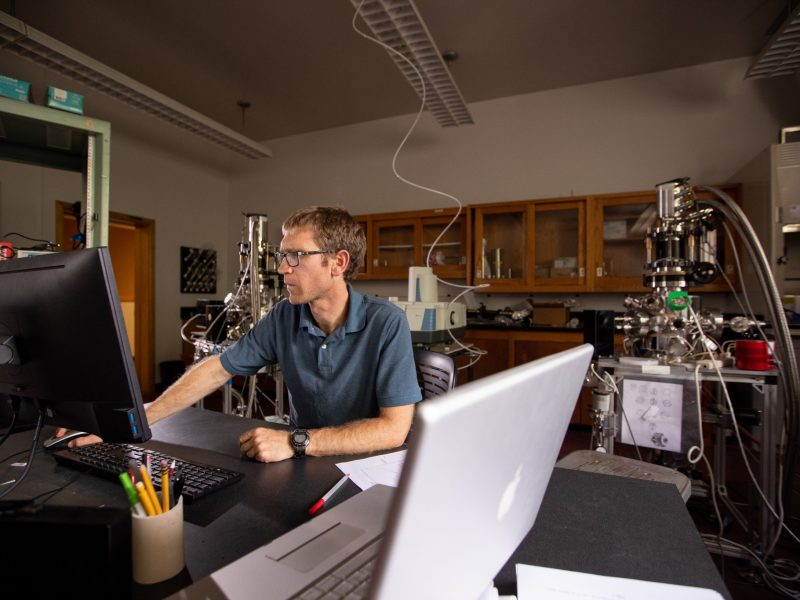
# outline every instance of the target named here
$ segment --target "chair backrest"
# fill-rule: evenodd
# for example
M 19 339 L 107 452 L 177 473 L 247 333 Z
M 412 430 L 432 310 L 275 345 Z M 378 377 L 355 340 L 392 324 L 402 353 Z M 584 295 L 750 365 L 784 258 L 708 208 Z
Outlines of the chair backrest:
M 455 387 L 456 379 L 456 370 L 454 360 L 447 355 L 423 349 L 415 348 L 414 355 L 419 383 L 424 399 L 444 394 Z

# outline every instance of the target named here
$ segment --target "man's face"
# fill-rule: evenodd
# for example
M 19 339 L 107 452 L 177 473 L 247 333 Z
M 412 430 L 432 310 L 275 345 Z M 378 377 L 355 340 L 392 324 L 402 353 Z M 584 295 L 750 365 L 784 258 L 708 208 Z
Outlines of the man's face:
M 333 254 L 300 255 L 299 266 L 289 267 L 287 260 L 283 260 L 278 267 L 278 271 L 283 277 L 289 300 L 292 304 L 301 304 L 308 303 L 321 298 L 333 287 L 335 280 L 331 270 L 334 266 Z M 320 247 L 315 243 L 312 229 L 305 227 L 288 230 L 284 235 L 280 247 L 280 252 L 328 250 Z

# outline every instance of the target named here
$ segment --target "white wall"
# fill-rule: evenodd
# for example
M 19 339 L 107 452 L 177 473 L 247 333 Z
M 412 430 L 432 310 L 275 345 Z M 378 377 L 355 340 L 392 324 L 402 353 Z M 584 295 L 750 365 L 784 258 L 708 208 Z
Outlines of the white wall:
M 231 254 L 236 255 L 236 250 L 227 237 L 227 218 L 228 178 L 220 173 L 189 162 L 116 132 L 112 126 L 110 193 L 110 210 L 117 212 L 155 220 L 155 303 L 156 362 L 178 359 L 181 351 L 180 328 L 180 306 L 194 306 L 200 294 L 180 294 L 180 245 L 216 249 L 218 264 L 218 292 L 213 298 L 222 298 L 227 292 L 236 273 L 228 270 Z M 0 236 L 12 230 L 34 237 L 54 240 L 55 200 L 78 202 L 82 195 L 82 180 L 79 174 L 0 161 Z
M 745 58 L 470 104 L 475 125 L 442 129 L 426 113 L 399 157 L 398 170 L 410 180 L 454 194 L 466 204 L 549 197 L 652 189 L 657 182 L 688 175 L 695 184 L 723 183 L 766 145 L 776 140 L 780 127 L 800 122 L 797 79 L 744 81 L 743 76 L 750 59 Z M 271 241 L 280 241 L 279 224 L 294 208 L 314 203 L 340 203 L 354 213 L 410 210 L 453 205 L 449 199 L 411 188 L 394 179 L 389 161 L 414 117 L 409 115 L 267 141 L 275 156 L 232 178 L 230 204 L 231 214 L 243 210 L 266 212 L 271 218 Z M 397 286 L 360 283 L 372 293 L 397 294 Z M 593 298 L 585 297 L 584 306 L 594 304 Z M 500 297 L 499 304 L 514 300 Z M 232 240 L 239 234 L 230 230 Z

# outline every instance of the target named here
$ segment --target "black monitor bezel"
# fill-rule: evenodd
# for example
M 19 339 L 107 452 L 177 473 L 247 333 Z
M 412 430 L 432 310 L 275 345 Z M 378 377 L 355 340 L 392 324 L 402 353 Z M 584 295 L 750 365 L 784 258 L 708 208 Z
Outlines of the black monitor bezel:
M 151 436 L 126 329 L 109 252 L 105 246 L 67 252 L 0 261 L 0 334 L 13 334 L 20 356 L 20 365 L 0 365 L 0 395 L 8 399 L 18 397 L 44 411 L 45 423 L 95 433 L 107 441 L 138 443 L 147 441 Z

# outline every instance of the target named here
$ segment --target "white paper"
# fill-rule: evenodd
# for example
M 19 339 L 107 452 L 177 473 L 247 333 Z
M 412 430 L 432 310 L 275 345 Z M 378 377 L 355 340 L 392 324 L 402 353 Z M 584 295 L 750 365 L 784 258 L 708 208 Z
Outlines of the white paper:
M 350 474 L 350 479 L 364 491 L 376 484 L 381 484 L 393 487 L 397 487 L 405 458 L 406 450 L 340 463 L 336 466 L 345 474 Z
M 681 452 L 681 431 L 683 400 L 683 384 L 648 381 L 625 378 L 623 381 L 622 400 L 625 416 L 621 421 L 621 442 L 628 444 L 635 443 L 640 446 L 677 452 Z
M 590 574 L 521 564 L 516 564 L 517 600 L 640 600 L 644 598 L 651 600 L 719 600 L 723 597 L 716 591 L 710 589 Z

